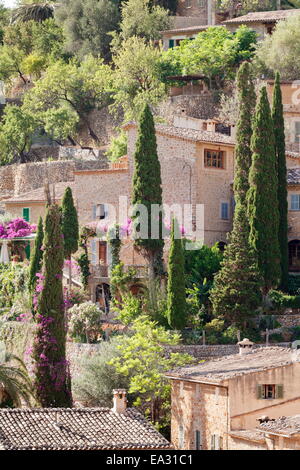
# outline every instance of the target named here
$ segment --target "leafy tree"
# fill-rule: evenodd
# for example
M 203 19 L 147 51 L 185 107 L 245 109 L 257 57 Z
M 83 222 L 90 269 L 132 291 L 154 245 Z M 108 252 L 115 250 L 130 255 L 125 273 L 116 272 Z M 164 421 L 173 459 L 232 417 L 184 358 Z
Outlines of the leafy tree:
M 147 316 L 143 315 L 135 320 L 132 327 L 133 335 L 121 337 L 117 348 L 120 355 L 108 362 L 115 367 L 117 373 L 130 378 L 128 392 L 139 395 L 134 404 L 143 407 L 153 423 L 160 422 L 162 415 L 167 411 L 163 409 L 170 406 L 170 386 L 167 379 L 164 377 L 164 373 L 173 368 L 182 366 L 192 362 L 193 358 L 187 354 L 171 353 L 167 357 L 165 353 L 165 346 L 178 344 L 180 340 L 180 335 L 166 330 L 149 319 Z
M 164 242 L 162 235 L 162 214 L 160 213 L 156 221 L 153 206 L 154 205 L 162 206 L 161 168 L 157 153 L 157 149 L 155 129 L 153 117 L 150 108 L 146 105 L 141 114 L 138 127 L 138 133 L 134 157 L 134 162 L 135 166 L 133 178 L 132 195 L 132 204 L 137 210 L 137 215 L 132 218 L 135 220 L 136 228 L 140 231 L 140 235 L 136 232 L 136 237 L 134 241 L 135 246 L 145 255 L 149 262 L 150 274 L 150 280 L 163 272 L 163 266 L 162 253 Z M 147 220 L 143 220 L 143 214 L 138 210 L 141 205 L 147 210 Z M 152 223 L 157 225 L 158 229 L 157 238 L 153 236 L 152 229 Z
M 168 15 L 168 11 L 158 5 L 153 4 L 150 0 L 127 0 L 122 6 L 122 19 L 120 25 L 120 40 L 126 40 L 134 36 L 141 37 L 150 40 L 157 40 L 161 38 L 161 31 L 169 29 L 170 25 L 170 18 Z
M 33 389 L 31 381 L 29 377 L 28 372 L 25 365 L 22 360 L 15 356 L 16 355 L 6 354 L 3 362 L 0 363 L 0 383 L 4 386 L 5 390 L 8 395 L 14 406 L 21 407 L 23 401 L 25 401 L 26 405 L 29 406 L 31 405 L 31 401 L 33 397 Z M 18 364 L 16 365 L 11 365 L 12 360 Z
M 280 253 L 278 237 L 279 221 L 278 196 L 278 179 L 276 165 L 273 125 L 266 87 L 261 88 L 259 100 L 256 109 L 256 113 L 253 128 L 253 134 L 251 142 L 252 156 L 252 163 L 249 176 L 249 181 L 250 187 L 247 195 L 248 209 L 248 215 L 250 226 L 250 233 L 249 238 L 250 246 L 254 249 L 258 259 L 258 265 L 264 281 L 264 292 L 266 293 L 273 287 L 277 286 L 281 275 L 280 270 Z
M 68 52 L 75 53 L 80 59 L 89 53 L 104 58 L 106 61 L 110 59 L 110 47 L 111 37 L 109 33 L 118 29 L 120 15 L 117 2 L 110 0 L 66 0 L 57 8 L 56 15 L 57 21 L 63 28 L 66 38 L 66 48 Z
M 233 224 L 233 229 L 230 235 L 229 243 L 226 249 L 221 269 L 215 278 L 215 283 L 211 293 L 211 297 L 214 315 L 223 319 L 227 326 L 232 325 L 245 329 L 249 321 L 260 304 L 261 300 L 260 290 L 261 286 L 261 278 L 258 268 L 256 254 L 249 244 L 249 223 L 247 217 L 247 193 L 249 189 L 249 174 L 252 157 L 251 147 L 252 127 L 252 118 L 255 108 L 255 94 L 251 66 L 245 62 L 239 69 L 237 77 L 238 102 L 239 116 L 237 127 L 235 161 L 234 194 L 236 203 Z
M 125 116 L 125 120 L 137 119 L 146 104 L 156 106 L 166 95 L 166 89 L 160 78 L 160 69 L 159 64 L 161 60 L 161 50 L 146 42 L 144 38 L 132 37 L 123 42 L 121 47 L 113 58 L 115 68 L 114 81 L 114 107 L 117 108 L 121 107 Z
M 25 71 L 23 69 L 23 62 L 25 58 L 25 53 L 19 49 L 15 46 L 10 46 L 4 45 L 0 47 L 0 79 L 5 82 L 9 82 L 12 78 L 19 77 L 25 85 L 27 82 L 25 75 Z
M 230 11 L 232 16 L 238 16 L 243 15 L 249 12 L 256 11 L 262 11 L 275 10 L 278 4 L 278 0 L 217 0 L 217 7 L 221 10 Z
M 64 123 L 69 122 L 65 120 L 66 116 L 71 119 L 71 130 L 74 124 L 74 113 L 87 128 L 92 139 L 97 142 L 100 141 L 93 130 L 89 121 L 88 115 L 90 111 L 96 108 L 101 109 L 107 106 L 111 100 L 111 86 L 112 80 L 110 68 L 103 64 L 102 60 L 89 57 L 79 65 L 73 62 L 67 64 L 61 61 L 59 61 L 48 67 L 42 78 L 38 81 L 33 89 L 28 92 L 24 98 L 24 107 L 34 115 L 38 115 L 49 112 L 54 113 L 58 112 L 60 114 L 68 108 L 69 113 L 64 112 Z
M 179 231 L 178 223 L 173 219 L 172 223 L 171 238 L 168 266 L 168 278 L 167 293 L 168 299 L 167 316 L 169 325 L 174 329 L 183 329 L 186 325 L 187 317 L 186 319 L 187 310 L 185 284 L 183 243 Z
M 187 287 L 191 287 L 195 284 L 197 285 L 203 283 L 206 278 L 209 281 L 213 281 L 214 276 L 219 270 L 223 255 L 217 244 L 211 247 L 204 245 L 198 250 L 184 250 L 185 264 L 186 281 Z
M 281 257 L 281 289 L 287 290 L 288 286 L 288 227 L 287 178 L 285 147 L 285 137 L 283 112 L 282 95 L 280 84 L 280 76 L 277 72 L 274 88 L 273 99 L 272 116 L 274 129 L 275 141 L 276 165 L 278 177 L 278 193 L 279 215 L 279 241 Z
M 1 164 L 5 164 L 14 161 L 26 162 L 28 159 L 28 152 L 31 147 L 33 134 L 37 126 L 36 122 L 32 115 L 23 111 L 23 109 L 15 105 L 6 105 L 4 112 L 3 121 L 0 125 L 0 148 Z
M 79 230 L 78 216 L 76 208 L 74 204 L 72 192 L 71 188 L 67 187 L 64 194 L 62 202 L 61 212 L 62 216 L 62 231 L 64 243 L 64 252 L 65 256 L 69 261 L 69 290 L 71 290 L 72 282 L 72 275 L 71 258 L 72 254 L 78 250 Z
M 281 79 L 288 80 L 296 80 L 299 78 L 300 68 L 300 15 L 295 13 L 285 20 L 278 22 L 271 36 L 267 35 L 263 41 L 259 45 L 257 52 L 258 63 L 263 65 L 265 73 L 273 77 L 276 70 L 280 73 Z
M 2 43 L 4 35 L 4 30 L 7 26 L 9 23 L 9 11 L 1 2 L 0 7 L 0 43 Z
M 42 248 L 44 236 L 43 223 L 42 217 L 40 217 L 38 223 L 37 232 L 34 245 L 34 249 L 32 252 L 30 261 L 29 276 L 28 286 L 31 293 L 35 291 L 36 284 L 37 280 L 37 273 L 41 272 L 43 253 L 41 248 Z
M 45 224 L 42 288 L 38 301 L 38 312 L 36 316 L 37 328 L 33 349 L 33 358 L 35 362 L 35 387 L 39 401 L 42 407 L 72 407 L 72 402 L 69 369 L 66 359 L 66 328 L 64 310 L 62 275 L 64 256 L 63 238 L 61 228 L 61 216 L 59 207 L 54 204 L 49 204 L 47 210 Z
M 127 149 L 128 139 L 127 134 L 123 131 L 121 131 L 116 137 L 112 137 L 110 143 L 108 150 L 106 154 L 109 160 L 113 162 L 126 155 L 127 155 Z
M 171 70 L 180 70 L 182 75 L 191 74 L 197 74 L 201 73 L 208 78 L 211 85 L 218 88 L 222 87 L 225 79 L 230 80 L 234 78 L 237 68 L 242 61 L 251 59 L 254 55 L 256 39 L 256 33 L 242 24 L 235 33 L 229 32 L 226 27 L 210 27 L 205 31 L 199 33 L 193 41 L 186 40 L 181 42 L 179 46 L 164 52 L 162 60 L 164 64 L 162 68 L 167 69 L 167 64 L 169 64 Z

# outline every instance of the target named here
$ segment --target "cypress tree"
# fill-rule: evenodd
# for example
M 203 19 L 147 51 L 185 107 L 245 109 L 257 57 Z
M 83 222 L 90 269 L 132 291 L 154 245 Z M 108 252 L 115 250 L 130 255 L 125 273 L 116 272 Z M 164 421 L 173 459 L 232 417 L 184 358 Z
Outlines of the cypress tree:
M 44 233 L 43 226 L 43 221 L 41 216 L 38 223 L 37 232 L 35 240 L 34 249 L 32 253 L 30 261 L 29 275 L 28 288 L 32 294 L 35 290 L 37 279 L 37 275 L 41 270 L 43 253 L 41 249 L 43 244 Z
M 255 311 L 261 302 L 261 279 L 258 268 L 256 256 L 249 244 L 249 224 L 247 218 L 246 196 L 249 186 L 248 180 L 252 154 L 251 150 L 252 118 L 255 105 L 255 94 L 250 65 L 245 62 L 239 69 L 237 77 L 237 83 L 239 102 L 239 117 L 237 125 L 235 164 L 234 193 L 236 203 L 233 221 L 233 227 L 224 256 L 221 269 L 215 278 L 214 286 L 210 296 L 212 303 L 214 315 L 224 319 L 226 325 L 234 324 L 243 330 L 247 327 Z
M 287 174 L 285 148 L 285 136 L 283 112 L 282 96 L 280 84 L 280 76 L 277 72 L 274 86 L 273 99 L 272 115 L 275 139 L 275 150 L 277 166 L 278 186 L 279 223 L 279 229 L 278 234 L 281 258 L 281 281 L 280 286 L 282 290 L 287 290 L 288 284 L 288 213 L 287 190 Z
M 173 328 L 179 330 L 184 328 L 186 324 L 186 318 L 187 310 L 185 286 L 185 279 L 184 264 L 185 262 L 183 250 L 183 244 L 179 234 L 179 228 L 177 222 L 173 219 L 172 224 L 170 252 L 169 250 L 168 272 L 167 295 L 167 317 L 169 325 Z
M 162 202 L 161 172 L 160 163 L 158 158 L 154 120 L 150 108 L 146 105 L 141 114 L 138 127 L 138 133 L 134 158 L 135 167 L 134 172 L 133 179 L 132 200 L 133 206 L 142 205 L 148 210 L 148 227 L 146 233 L 147 237 L 136 237 L 134 244 L 144 255 L 149 260 L 150 274 L 150 279 L 163 273 L 163 251 L 164 241 L 162 237 L 162 214 L 160 213 L 156 221 L 152 208 L 153 204 L 161 206 Z M 153 224 L 158 224 L 159 232 L 156 238 L 151 235 L 151 222 L 153 218 Z M 135 227 L 140 229 L 137 216 L 135 216 Z
M 257 104 L 252 137 L 251 141 L 252 157 L 252 163 L 249 176 L 249 181 L 250 187 L 247 195 L 248 209 L 248 215 L 250 227 L 249 241 L 257 256 L 259 268 L 263 278 L 265 295 L 272 287 L 277 287 L 280 279 L 280 254 L 278 236 L 279 221 L 278 198 L 277 192 L 278 182 L 275 153 L 274 136 L 273 125 L 266 87 L 263 87 L 260 92 L 260 96 Z
M 33 348 L 33 357 L 35 361 L 35 388 L 37 392 L 37 397 L 42 407 L 72 407 L 72 402 L 69 371 L 68 364 L 66 360 L 66 327 L 64 311 L 64 305 L 62 275 L 64 256 L 63 237 L 61 229 L 61 213 L 58 205 L 50 204 L 47 209 L 45 223 L 44 248 L 41 292 L 38 299 L 37 330 Z
M 79 230 L 79 226 L 77 212 L 73 199 L 72 191 L 70 187 L 67 187 L 64 194 L 62 202 L 62 231 L 64 239 L 64 250 L 65 258 L 70 261 L 69 268 L 69 289 L 71 289 L 72 278 L 71 267 L 71 255 L 78 250 Z

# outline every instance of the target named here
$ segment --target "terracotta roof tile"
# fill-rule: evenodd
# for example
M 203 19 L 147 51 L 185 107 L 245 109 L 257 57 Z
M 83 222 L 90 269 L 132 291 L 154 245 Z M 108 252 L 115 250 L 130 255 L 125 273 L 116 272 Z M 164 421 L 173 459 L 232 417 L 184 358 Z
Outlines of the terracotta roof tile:
M 287 170 L 287 180 L 288 184 L 292 185 L 296 185 L 300 184 L 300 168 L 293 168 Z
M 44 187 L 41 187 L 34 190 L 24 193 L 12 198 L 2 201 L 5 203 L 11 203 L 34 202 L 46 202 L 44 191 Z M 53 193 L 53 187 L 55 187 L 55 197 L 57 200 L 61 200 L 63 196 L 65 189 L 69 186 L 73 191 L 74 187 L 74 182 L 59 182 L 54 185 L 50 183 L 51 196 Z
M 88 450 L 121 449 L 171 449 L 171 445 L 138 411 L 128 408 L 124 414 L 118 414 L 107 408 L 41 409 L 0 409 L 0 449 L 13 450 Z
M 285 19 L 293 15 L 300 14 L 300 9 L 292 9 L 288 10 L 277 10 L 273 11 L 255 12 L 248 13 L 247 15 L 242 16 L 225 21 L 224 24 L 242 24 L 256 22 L 264 22 L 262 23 L 270 22 L 272 23 L 281 20 Z
M 296 415 L 287 417 L 284 416 L 277 419 L 268 421 L 263 423 L 258 426 L 258 430 L 267 432 L 272 434 L 272 433 L 288 435 L 289 436 L 295 434 L 300 434 L 300 415 Z
M 284 348 L 273 346 L 275 347 L 261 347 L 253 350 L 250 354 L 244 355 L 235 354 L 195 365 L 176 369 L 167 373 L 166 376 L 170 378 L 188 380 L 201 383 L 218 383 L 232 379 L 236 377 L 282 366 L 291 364 L 294 362 L 300 362 L 300 354 L 295 350 Z

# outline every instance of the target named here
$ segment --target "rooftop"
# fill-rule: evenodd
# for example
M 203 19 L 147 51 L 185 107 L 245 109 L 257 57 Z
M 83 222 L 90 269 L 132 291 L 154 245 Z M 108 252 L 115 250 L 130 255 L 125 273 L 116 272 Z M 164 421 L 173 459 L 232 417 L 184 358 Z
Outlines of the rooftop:
M 250 353 L 246 355 L 235 354 L 195 365 L 176 369 L 165 374 L 168 378 L 179 379 L 202 383 L 220 383 L 234 378 L 240 376 L 291 364 L 295 362 L 300 362 L 300 355 L 294 350 L 287 348 L 275 347 L 262 347 L 255 349 Z
M 200 141 L 212 143 L 225 144 L 234 145 L 234 139 L 227 135 L 215 132 L 206 131 L 202 130 L 197 130 L 165 125 L 155 125 L 156 132 L 163 135 L 172 136 L 185 140 L 194 141 Z M 133 122 L 125 124 L 124 129 L 127 129 L 131 127 L 137 127 L 137 123 Z
M 293 168 L 287 170 L 287 181 L 289 185 L 296 185 L 300 184 L 300 168 Z
M 133 409 L 128 409 L 122 414 L 115 413 L 107 408 L 41 409 L 0 409 L 0 449 L 9 450 L 92 450 L 115 449 L 169 449 L 171 445 L 140 413 Z
M 257 429 L 265 432 L 284 435 L 286 436 L 290 436 L 294 434 L 300 434 L 300 415 L 296 415 L 287 417 L 284 416 L 274 420 L 270 420 L 259 425 Z
M 242 24 L 258 22 L 267 23 L 271 23 L 286 19 L 291 16 L 296 14 L 300 14 L 300 9 L 291 9 L 289 10 L 278 10 L 272 11 L 256 12 L 252 12 L 242 16 L 228 20 L 224 21 L 224 25 L 231 24 Z
M 21 203 L 26 202 L 45 203 L 46 199 L 44 191 L 44 187 L 40 187 L 40 188 L 33 190 L 3 201 L 5 203 Z M 53 193 L 53 187 L 54 189 L 55 199 L 60 200 L 62 199 L 66 188 L 69 187 L 73 190 L 74 188 L 74 182 L 59 182 L 54 184 L 50 184 L 51 196 Z

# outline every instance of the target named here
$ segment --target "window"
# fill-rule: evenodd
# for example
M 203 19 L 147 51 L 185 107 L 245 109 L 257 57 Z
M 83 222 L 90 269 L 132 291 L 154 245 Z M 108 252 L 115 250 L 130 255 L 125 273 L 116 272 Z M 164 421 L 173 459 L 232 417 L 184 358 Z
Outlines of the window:
M 209 168 L 213 168 L 224 169 L 225 167 L 225 152 L 223 151 L 211 150 L 205 149 L 204 152 L 204 166 Z
M 169 48 L 173 48 L 174 46 L 174 39 L 170 39 L 169 42 Z
M 196 430 L 195 433 L 195 449 L 197 450 L 201 450 L 201 434 L 199 430 Z
M 223 438 L 221 436 L 217 435 L 211 435 L 211 450 L 222 450 L 223 448 Z
M 283 387 L 282 385 L 268 384 L 264 384 L 262 385 L 258 385 L 257 388 L 257 397 L 260 399 L 270 399 L 283 398 Z
M 178 439 L 179 449 L 183 449 L 184 447 L 184 429 L 182 425 L 180 425 L 179 428 L 179 434 Z
M 22 216 L 25 221 L 29 222 L 30 220 L 30 209 L 28 208 L 23 208 L 22 212 Z
M 291 197 L 291 210 L 294 211 L 299 211 L 300 209 L 300 194 L 292 194 Z
M 221 205 L 221 219 L 224 220 L 228 220 L 229 218 L 229 203 L 227 202 L 222 202 Z
M 295 122 L 295 142 L 300 143 L 300 121 L 296 121 L 298 122 Z
M 198 0 L 198 5 L 200 8 L 204 8 L 206 5 L 206 1 L 208 0 Z
M 98 204 L 93 206 L 93 212 L 92 217 L 93 215 L 93 220 L 98 219 L 102 220 L 106 218 L 108 215 L 108 210 L 106 205 L 104 204 Z

